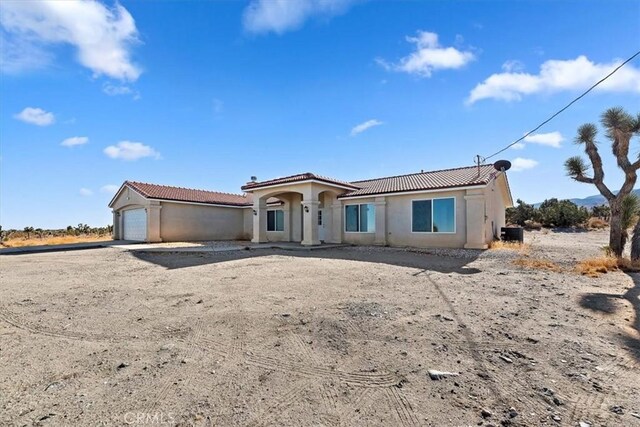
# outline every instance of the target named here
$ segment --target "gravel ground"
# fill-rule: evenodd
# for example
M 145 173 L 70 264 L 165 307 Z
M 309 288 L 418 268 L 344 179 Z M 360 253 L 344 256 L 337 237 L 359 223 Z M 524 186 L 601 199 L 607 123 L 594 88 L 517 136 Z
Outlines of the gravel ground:
M 595 278 L 516 267 L 511 261 L 522 255 L 515 251 L 415 250 L 355 247 L 299 252 L 266 249 L 209 253 L 152 253 L 111 248 L 0 257 L 0 425 L 233 425 L 493 426 L 640 426 L 640 398 L 640 277 L 617 272 Z M 544 257 L 568 265 L 584 257 L 599 255 L 607 233 L 549 233 L 527 233 L 531 257 Z

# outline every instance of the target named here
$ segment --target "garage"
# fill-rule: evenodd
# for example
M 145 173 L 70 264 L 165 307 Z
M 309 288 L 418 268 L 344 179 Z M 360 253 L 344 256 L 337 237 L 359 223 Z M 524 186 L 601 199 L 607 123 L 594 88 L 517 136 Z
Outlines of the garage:
M 145 208 L 139 209 L 123 210 L 123 235 L 125 240 L 140 241 L 145 241 L 147 237 L 147 217 Z
M 246 240 L 250 238 L 253 220 L 252 208 L 253 204 L 252 197 L 244 194 L 233 194 L 129 181 L 125 181 L 111 201 L 109 205 L 113 213 L 113 239 L 120 240 L 154 242 L 223 240 Z

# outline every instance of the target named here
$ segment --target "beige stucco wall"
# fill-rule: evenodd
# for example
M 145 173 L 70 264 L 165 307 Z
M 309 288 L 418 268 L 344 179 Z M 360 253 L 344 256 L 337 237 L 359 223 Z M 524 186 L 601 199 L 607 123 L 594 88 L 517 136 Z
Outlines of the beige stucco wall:
M 223 240 L 229 240 L 246 239 L 244 213 L 246 209 L 231 207 L 223 207 L 167 202 L 161 202 L 160 219 L 160 234 L 163 241 L 174 241 Z
M 252 236 L 253 230 L 253 208 L 246 208 L 242 209 L 243 215 L 243 230 L 244 240 L 250 240 Z
M 493 241 L 494 236 L 500 237 L 500 229 L 505 226 L 506 222 L 505 215 L 505 208 L 511 206 L 510 197 L 508 193 L 504 174 L 501 174 L 486 187 L 485 192 L 487 203 L 487 219 L 486 236 L 487 242 Z
M 135 208 L 147 207 L 150 203 L 150 201 L 128 187 L 125 187 L 122 191 L 114 201 L 112 205 L 112 209 L 117 210 Z
M 464 198 L 464 191 L 451 191 L 434 193 L 386 196 L 387 243 L 392 246 L 408 246 L 425 248 L 432 247 L 463 247 L 466 241 L 466 206 Z M 412 201 L 417 200 L 455 197 L 455 233 L 412 233 Z

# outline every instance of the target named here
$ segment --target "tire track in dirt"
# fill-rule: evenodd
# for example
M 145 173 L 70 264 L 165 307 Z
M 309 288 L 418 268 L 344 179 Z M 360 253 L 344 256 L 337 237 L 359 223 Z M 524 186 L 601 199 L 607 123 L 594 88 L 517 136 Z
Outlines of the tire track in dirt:
M 165 378 L 157 389 L 158 391 L 154 397 L 152 398 L 144 409 L 144 413 L 151 414 L 161 401 L 163 401 L 169 393 L 169 391 L 176 381 L 177 373 L 172 374 Z M 203 323 L 199 318 L 195 323 L 189 338 L 185 344 L 187 348 L 183 359 L 188 359 L 192 358 L 198 348 L 197 344 L 204 331 Z M 183 384 L 188 385 L 194 374 L 194 370 L 188 370 L 185 372 L 192 372 L 187 374 L 183 381 Z
M 606 394 L 601 392 L 593 392 L 586 396 L 580 396 L 575 400 L 570 402 L 569 405 L 571 409 L 569 420 L 570 425 L 575 425 L 581 421 L 588 420 L 595 420 L 594 414 L 602 413 L 604 408 L 608 405 L 605 405 Z
M 631 372 L 636 371 L 640 369 L 640 364 L 634 360 L 623 356 L 617 356 L 610 361 L 604 364 L 599 365 L 600 371 L 608 374 L 612 376 L 618 376 L 622 371 L 627 372 Z
M 169 330 L 159 331 L 150 334 L 132 335 L 105 334 L 93 333 L 86 333 L 67 331 L 63 329 L 32 325 L 28 322 L 20 321 L 12 312 L 0 307 L 0 319 L 12 326 L 35 335 L 41 335 L 50 337 L 95 342 L 108 341 L 112 342 L 117 341 L 128 341 L 142 338 L 151 339 L 165 337 L 184 336 L 189 330 L 189 328 L 177 328 Z
M 277 419 L 290 407 L 300 400 L 304 392 L 313 386 L 313 382 L 308 380 L 304 381 L 300 381 L 295 384 L 283 394 L 276 398 L 274 400 L 271 404 L 257 415 L 253 420 L 248 422 L 246 426 L 253 427 L 279 425 Z
M 362 415 L 364 411 L 373 405 L 377 399 L 376 398 L 380 393 L 380 389 L 368 388 L 355 388 L 352 393 L 353 401 L 343 407 L 341 411 L 339 411 L 339 426 L 349 427 L 355 425 L 362 425 Z
M 385 391 L 388 401 L 391 407 L 395 412 L 401 425 L 404 426 L 419 426 L 420 424 L 415 414 L 412 406 L 405 396 L 399 391 L 398 387 L 387 387 Z
M 374 373 L 346 372 L 325 367 L 290 361 L 274 359 L 269 357 L 251 354 L 247 355 L 246 362 L 249 364 L 272 370 L 277 370 L 311 377 L 327 379 L 333 379 L 357 386 L 362 387 L 386 387 L 397 384 L 399 380 L 396 376 L 390 373 Z
M 289 335 L 289 340 L 294 348 L 299 350 L 302 356 L 309 362 L 315 365 L 319 365 L 320 364 L 312 350 L 310 349 L 309 344 L 303 340 L 302 335 L 294 334 Z

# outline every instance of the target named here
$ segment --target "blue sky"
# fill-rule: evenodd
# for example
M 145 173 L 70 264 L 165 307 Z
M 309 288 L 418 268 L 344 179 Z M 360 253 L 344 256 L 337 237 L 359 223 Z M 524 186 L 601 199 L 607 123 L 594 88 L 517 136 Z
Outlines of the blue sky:
M 236 193 L 252 174 L 262 179 L 308 171 L 346 180 L 352 180 L 471 165 L 476 154 L 489 155 L 524 134 L 640 48 L 640 4 L 636 1 L 478 1 L 460 2 L 426 1 L 275 0 L 178 2 L 7 2 L 0 3 L 1 72 L 0 77 L 0 222 L 4 228 L 61 227 L 79 222 L 106 226 L 112 219 L 107 205 L 115 189 L 126 179 Z M 549 197 L 580 197 L 598 193 L 592 186 L 572 182 L 563 172 L 563 160 L 581 151 L 572 141 L 579 124 L 596 121 L 604 109 L 620 105 L 635 115 L 640 109 L 640 60 L 636 60 L 544 128 L 531 140 L 498 156 L 515 162 L 509 176 L 514 196 L 534 203 Z M 602 134 L 608 184 L 616 189 L 622 183 Z

